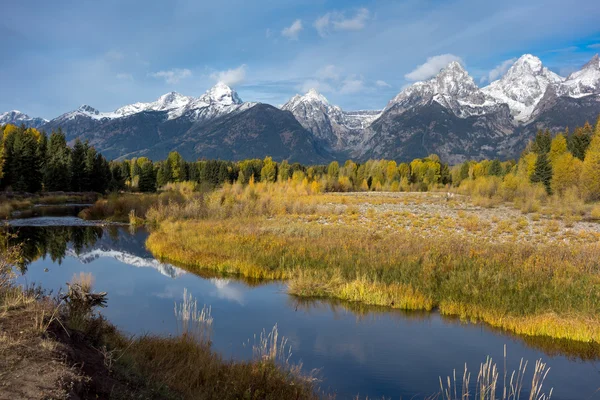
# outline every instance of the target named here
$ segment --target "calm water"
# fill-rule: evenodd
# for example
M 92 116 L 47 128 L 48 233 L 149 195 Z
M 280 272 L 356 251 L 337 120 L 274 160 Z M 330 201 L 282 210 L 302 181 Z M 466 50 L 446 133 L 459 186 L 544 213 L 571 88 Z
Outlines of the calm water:
M 25 247 L 30 262 L 20 280 L 24 283 L 36 283 L 57 293 L 76 272 L 91 272 L 95 278 L 95 290 L 109 292 L 108 306 L 100 312 L 124 331 L 134 334 L 152 333 L 163 334 L 177 334 L 177 326 L 173 312 L 174 302 L 180 302 L 185 287 L 202 304 L 211 305 L 214 319 L 212 337 L 215 349 L 228 357 L 243 359 L 251 357 L 251 349 L 242 345 L 264 329 L 268 331 L 277 323 L 280 334 L 288 338 L 293 350 L 292 361 L 302 361 L 306 370 L 320 368 L 321 388 L 338 393 L 338 398 L 350 398 L 356 395 L 400 399 L 420 398 L 439 390 L 438 376 L 446 377 L 456 368 L 461 374 L 466 362 L 475 380 L 479 365 L 489 354 L 502 365 L 503 345 L 508 345 L 509 367 L 514 368 L 522 357 L 530 362 L 530 372 L 536 359 L 543 358 L 551 368 L 544 387 L 554 387 L 553 399 L 600 399 L 600 350 L 589 346 L 548 340 L 528 340 L 512 337 L 481 325 L 462 324 L 458 321 L 443 318 L 435 313 L 409 313 L 324 301 L 301 301 L 286 294 L 285 285 L 280 283 L 250 284 L 239 280 L 196 275 L 154 259 L 144 246 L 147 233 L 143 229 L 131 233 L 126 227 L 70 226 L 46 226 L 51 225 L 88 225 L 74 218 L 43 217 L 19 221 L 14 228 Z

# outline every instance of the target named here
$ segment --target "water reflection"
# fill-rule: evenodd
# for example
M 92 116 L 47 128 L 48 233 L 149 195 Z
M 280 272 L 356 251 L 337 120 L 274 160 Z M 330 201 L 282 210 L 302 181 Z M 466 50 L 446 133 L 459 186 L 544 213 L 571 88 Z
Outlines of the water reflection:
M 96 290 L 109 292 L 109 306 L 101 311 L 107 318 L 129 334 L 177 334 L 177 327 L 173 312 L 174 302 L 180 302 L 184 287 L 202 304 L 210 305 L 215 322 L 213 326 L 213 345 L 225 358 L 248 359 L 252 352 L 241 345 L 264 329 L 269 330 L 275 324 L 292 345 L 294 362 L 302 361 L 307 370 L 322 369 L 323 387 L 338 393 L 338 398 L 351 398 L 357 394 L 371 397 L 422 398 L 435 392 L 439 386 L 438 377 L 450 375 L 453 369 L 461 370 L 466 362 L 473 372 L 488 354 L 500 362 L 504 345 L 508 344 L 510 369 L 517 367 L 520 357 L 533 361 L 542 357 L 552 368 L 546 384 L 556 389 L 552 399 L 600 399 L 600 395 L 592 394 L 600 385 L 600 375 L 594 362 L 599 359 L 600 349 L 592 345 L 542 338 L 516 337 L 480 324 L 464 324 L 459 320 L 425 312 L 409 312 L 327 299 L 307 299 L 287 295 L 285 283 L 239 279 L 207 270 L 193 269 L 188 270 L 154 259 L 144 245 L 148 234 L 145 230 L 130 231 L 125 227 L 109 226 L 47 227 L 14 227 L 10 229 L 25 246 L 28 270 L 24 278 L 56 291 L 75 273 L 88 272 L 94 274 Z
M 65 257 L 77 258 L 82 264 L 88 264 L 101 258 L 111 258 L 128 265 L 140 268 L 152 268 L 164 275 L 173 278 L 178 277 L 186 272 L 170 264 L 157 261 L 146 248 L 144 244 L 147 233 L 142 230 L 128 231 L 122 227 L 112 226 L 105 228 L 97 226 L 11 226 L 3 228 L 11 233 L 9 241 L 15 243 L 21 243 L 23 251 L 23 259 L 19 267 L 22 273 L 26 272 L 29 264 L 39 259 L 49 257 L 52 262 L 61 265 Z

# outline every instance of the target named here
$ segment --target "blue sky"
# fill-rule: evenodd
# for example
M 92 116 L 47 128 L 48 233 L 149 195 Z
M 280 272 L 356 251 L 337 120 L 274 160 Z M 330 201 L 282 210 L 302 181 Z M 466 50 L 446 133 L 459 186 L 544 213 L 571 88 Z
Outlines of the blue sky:
M 551 69 L 564 75 L 578 68 L 600 50 L 600 8 L 596 0 L 511 0 L 497 1 L 463 0 L 412 1 L 244 0 L 201 1 L 197 0 L 145 1 L 111 0 L 96 1 L 78 0 L 4 0 L 0 8 L 0 111 L 18 109 L 31 115 L 52 118 L 85 103 L 104 111 L 111 111 L 123 105 L 139 101 L 152 101 L 162 94 L 173 90 L 191 96 L 199 96 L 221 78 L 235 88 L 244 100 L 281 104 L 293 95 L 315 86 L 333 103 L 348 109 L 379 109 L 412 80 L 425 78 L 447 61 L 459 58 L 478 83 L 501 74 L 508 61 L 525 53 L 537 55 Z

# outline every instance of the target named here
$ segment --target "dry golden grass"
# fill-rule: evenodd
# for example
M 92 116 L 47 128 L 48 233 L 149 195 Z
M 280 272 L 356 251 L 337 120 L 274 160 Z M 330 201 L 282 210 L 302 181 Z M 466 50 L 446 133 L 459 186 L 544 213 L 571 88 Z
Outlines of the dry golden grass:
M 534 334 L 588 341 L 600 341 L 599 321 L 600 309 L 600 276 L 596 267 L 600 252 L 596 234 L 591 232 L 570 237 L 553 228 L 551 237 L 536 233 L 527 219 L 488 221 L 461 210 L 455 213 L 454 224 L 431 213 L 427 218 L 399 211 L 370 212 L 379 206 L 359 205 L 358 219 L 355 214 L 279 215 L 265 217 L 204 219 L 189 221 L 165 221 L 148 239 L 147 246 L 157 256 L 197 269 L 208 268 L 224 274 L 237 274 L 260 279 L 288 279 L 290 293 L 302 296 L 323 296 L 397 308 L 429 310 L 437 306 L 442 312 L 485 321 L 493 325 L 524 334 Z M 498 229 L 510 231 L 512 236 L 502 243 L 490 239 Z M 521 235 L 535 236 L 536 240 L 530 243 L 514 240 Z M 449 225 L 440 229 L 440 221 Z M 556 221 L 549 221 L 550 226 L 555 227 Z M 568 244 L 555 244 L 568 239 Z

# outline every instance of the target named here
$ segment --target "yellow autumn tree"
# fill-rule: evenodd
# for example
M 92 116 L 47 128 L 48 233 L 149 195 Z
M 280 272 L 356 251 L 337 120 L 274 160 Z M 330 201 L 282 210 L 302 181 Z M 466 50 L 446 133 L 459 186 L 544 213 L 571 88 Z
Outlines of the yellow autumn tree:
M 563 195 L 569 187 L 576 187 L 578 183 L 578 179 L 581 169 L 581 160 L 572 156 L 571 152 L 566 152 L 562 154 L 555 155 L 551 162 L 552 164 L 553 175 L 551 185 L 553 192 L 558 195 Z
M 596 200 L 600 200 L 600 128 L 598 128 L 593 137 L 589 147 L 586 152 L 584 160 L 581 169 L 580 182 L 583 193 L 586 199 L 590 201 Z
M 549 155 L 549 159 L 553 164 L 555 159 L 564 154 L 567 153 L 568 149 L 567 145 L 567 141 L 564 135 L 560 133 L 552 140 Z

